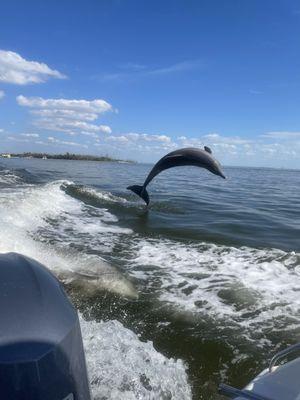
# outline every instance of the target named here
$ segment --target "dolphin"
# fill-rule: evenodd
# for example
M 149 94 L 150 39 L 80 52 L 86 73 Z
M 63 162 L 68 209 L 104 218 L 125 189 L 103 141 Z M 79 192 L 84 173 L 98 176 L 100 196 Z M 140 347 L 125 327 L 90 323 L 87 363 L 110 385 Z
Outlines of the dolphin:
M 214 174 L 220 176 L 225 179 L 226 178 L 221 169 L 219 162 L 213 158 L 211 149 L 205 145 L 203 149 L 195 148 L 187 148 L 179 149 L 169 153 L 160 159 L 154 166 L 148 175 L 143 185 L 142 186 L 136 185 L 130 186 L 126 188 L 132 191 L 143 199 L 148 206 L 150 201 L 149 195 L 146 189 L 147 185 L 161 172 L 167 169 L 180 166 L 189 166 L 187 165 L 195 166 L 207 169 Z

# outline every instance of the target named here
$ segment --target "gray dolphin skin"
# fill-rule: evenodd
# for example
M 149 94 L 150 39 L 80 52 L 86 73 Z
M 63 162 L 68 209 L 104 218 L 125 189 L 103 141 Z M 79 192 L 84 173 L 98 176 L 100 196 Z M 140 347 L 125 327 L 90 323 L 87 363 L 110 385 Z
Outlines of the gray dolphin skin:
M 221 169 L 219 162 L 213 158 L 211 149 L 205 145 L 204 149 L 194 148 L 187 148 L 179 149 L 169 153 L 159 160 L 154 166 L 148 175 L 143 185 L 142 186 L 136 185 L 130 186 L 126 188 L 132 191 L 143 199 L 148 206 L 150 201 L 149 195 L 146 189 L 147 185 L 161 172 L 167 169 L 180 166 L 195 166 L 207 169 L 214 174 L 226 179 L 226 178 Z

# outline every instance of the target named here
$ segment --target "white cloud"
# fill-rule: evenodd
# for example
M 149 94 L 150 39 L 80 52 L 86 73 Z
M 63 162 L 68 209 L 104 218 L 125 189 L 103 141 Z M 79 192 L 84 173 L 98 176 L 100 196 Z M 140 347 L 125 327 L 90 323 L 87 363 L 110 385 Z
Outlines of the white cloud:
M 205 144 L 212 148 L 214 155 L 224 163 L 234 165 L 280 166 L 282 165 L 294 167 L 297 162 L 297 155 L 300 151 L 300 133 L 294 132 L 270 132 L 255 139 L 248 139 L 237 136 L 224 136 L 216 134 L 209 134 L 202 137 Z M 298 160 L 298 167 L 300 166 Z
M 53 131 L 63 132 L 72 135 L 79 133 L 92 136 L 96 133 L 104 133 L 108 134 L 111 133 L 111 127 L 104 125 L 96 125 L 87 123 L 84 121 L 72 121 L 61 118 L 55 119 L 40 119 L 35 121 L 34 123 L 37 127 L 42 128 Z
M 192 70 L 197 69 L 203 65 L 203 63 L 199 60 L 189 60 L 178 63 L 165 67 L 153 69 L 147 72 L 149 76 L 150 75 L 164 75 L 172 73 L 187 71 L 191 71 Z
M 118 136 L 114 135 L 106 136 L 103 141 L 97 140 L 94 145 L 100 147 L 98 148 L 106 149 L 105 145 L 110 147 L 106 150 L 107 152 L 114 151 L 121 153 L 123 153 L 122 157 L 126 158 L 132 154 L 134 159 L 140 158 L 140 159 L 144 160 L 143 157 L 149 158 L 149 156 L 157 155 L 161 155 L 165 152 L 169 152 L 179 146 L 174 142 L 172 140 L 169 136 L 165 135 L 154 134 L 136 133 L 130 132 L 132 133 L 123 134 Z M 128 153 L 125 156 L 124 152 Z
M 7 136 L 7 139 L 11 141 L 20 142 L 29 142 L 29 139 L 23 138 L 17 137 L 19 136 Z
M 31 113 L 34 117 L 33 124 L 39 128 L 40 128 L 52 131 L 61 132 L 71 135 L 81 134 L 96 137 L 98 133 L 111 134 L 111 128 L 106 125 L 98 125 L 90 122 L 99 118 L 99 116 L 109 111 L 113 111 L 112 106 L 107 102 L 101 99 L 90 100 L 64 99 L 46 99 L 39 97 L 26 97 L 21 95 L 17 97 L 18 105 L 29 108 Z
M 202 138 L 192 138 L 184 136 L 182 136 L 177 139 L 177 143 L 179 144 L 179 147 L 203 147 L 204 144 L 203 143 L 201 139 Z
M 211 134 L 207 134 L 203 136 L 204 138 L 211 139 L 218 139 L 222 137 L 218 134 L 216 133 L 209 133 Z
M 39 134 L 33 133 L 22 133 L 21 136 L 26 137 L 38 138 L 39 136 Z
M 49 146 L 50 144 L 51 143 L 47 142 L 40 140 L 38 140 L 33 143 L 45 146 Z
M 166 143 L 171 143 L 171 138 L 165 135 L 142 135 L 142 138 L 147 141 L 154 141 Z
M 202 148 L 206 145 L 211 148 L 214 156 L 223 164 L 231 165 L 274 166 L 282 165 L 294 167 L 298 164 L 299 168 L 300 136 L 293 134 L 289 139 L 281 142 L 272 138 L 271 142 L 261 137 L 255 140 L 233 135 L 229 136 L 221 135 L 217 133 L 202 134 L 197 137 L 188 137 L 183 135 L 173 139 L 166 135 L 154 135 L 139 133 L 128 133 L 118 136 L 108 137 L 102 142 L 96 143 L 99 148 L 104 149 L 105 143 L 109 143 L 111 147 L 106 152 L 114 151 L 119 158 L 123 157 L 137 159 L 141 161 L 151 161 L 158 160 L 163 155 L 178 148 L 187 147 L 195 147 Z
M 74 147 L 86 149 L 88 153 L 109 154 L 118 158 L 139 160 L 143 162 L 148 161 L 154 162 L 167 153 L 178 148 L 187 147 L 194 147 L 203 148 L 205 144 L 212 149 L 213 154 L 222 164 L 229 165 L 271 166 L 300 167 L 299 163 L 300 145 L 300 138 L 296 135 L 284 140 L 270 137 L 267 139 L 261 136 L 254 140 L 247 139 L 237 136 L 226 136 L 215 133 L 202 134 L 197 137 L 188 137 L 183 135 L 173 139 L 169 136 L 164 134 L 150 134 L 133 132 L 116 135 L 104 135 L 99 137 L 98 133 L 90 132 L 84 134 L 89 136 L 88 140 L 74 140 L 70 141 L 54 135 L 48 136 L 47 140 L 36 140 L 34 143 L 38 145 L 51 146 L 55 152 L 68 151 L 68 147 Z M 7 140 L 18 142 L 27 142 L 31 145 L 34 138 L 38 139 L 37 134 L 23 133 L 18 136 L 16 135 L 8 137 Z
M 273 132 L 268 132 L 263 135 L 262 136 L 266 138 L 277 139 L 300 139 L 300 132 L 294 131 L 275 131 Z
M 158 142 L 171 143 L 171 139 L 169 136 L 163 135 L 157 135 L 145 134 L 133 133 L 129 133 L 125 135 L 129 140 L 134 141 L 141 141 L 154 142 Z
M 0 99 L 1 99 L 5 96 L 5 92 L 2 90 L 0 90 Z
M 61 122 L 64 126 L 69 127 L 72 129 L 78 129 L 81 131 L 92 132 L 96 132 L 111 133 L 111 128 L 105 125 L 96 125 L 87 123 L 83 121 L 65 121 L 65 120 Z
M 22 95 L 17 96 L 17 101 L 19 105 L 28 107 L 33 108 L 51 110 L 69 110 L 82 113 L 89 113 L 100 114 L 104 113 L 108 111 L 112 111 L 112 106 L 107 102 L 101 99 L 90 100 L 92 101 L 82 99 L 78 100 L 60 99 L 46 99 L 39 97 L 26 97 Z
M 129 138 L 123 135 L 121 136 L 109 136 L 107 139 L 107 141 L 118 142 L 123 143 L 127 143 L 129 142 Z
M 71 146 L 82 147 L 86 148 L 89 147 L 85 144 L 80 143 L 72 141 L 65 141 L 52 137 L 48 137 L 48 139 L 49 143 L 63 145 L 67 146 Z
M 43 118 L 60 118 L 58 117 L 69 119 L 92 121 L 96 120 L 98 118 L 98 114 L 86 112 L 86 113 L 73 110 L 59 109 L 34 109 L 30 111 L 34 115 L 36 115 Z
M 223 143 L 230 144 L 234 144 L 238 145 L 243 144 L 248 144 L 252 142 L 253 141 L 249 139 L 245 139 L 238 136 L 222 136 L 216 133 L 211 133 L 203 136 L 203 139 L 212 142 L 214 141 L 219 144 Z
M 18 54 L 14 52 L 10 51 L 0 50 L 0 82 L 11 83 L 13 84 L 24 85 L 32 83 L 41 83 L 45 81 L 50 78 L 55 78 L 62 79 L 67 78 L 63 74 L 56 70 L 51 69 L 49 66 L 44 63 L 33 61 L 29 61 L 25 59 Z
M 141 136 L 139 134 L 135 133 L 129 133 L 126 135 L 129 139 L 136 140 Z
M 170 65 L 161 67 L 152 67 L 131 63 L 127 63 L 127 68 L 122 67 L 119 71 L 112 73 L 107 74 L 101 77 L 103 80 L 114 81 L 118 81 L 133 78 L 151 77 L 169 75 L 189 71 L 196 70 L 203 67 L 203 62 L 197 59 L 195 60 L 187 60 Z M 126 69 L 126 72 L 123 70 Z

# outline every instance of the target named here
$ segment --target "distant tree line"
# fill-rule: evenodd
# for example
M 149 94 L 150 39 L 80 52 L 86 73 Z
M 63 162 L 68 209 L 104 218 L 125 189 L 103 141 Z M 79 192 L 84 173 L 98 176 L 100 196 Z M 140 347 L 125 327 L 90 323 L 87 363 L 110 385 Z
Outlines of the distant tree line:
M 93 161 L 123 161 L 121 160 L 115 159 L 108 156 L 99 156 L 87 155 L 75 154 L 67 152 L 63 154 L 53 154 L 43 153 L 27 152 L 23 152 L 25 153 L 17 154 L 11 154 L 12 157 L 37 158 L 42 159 L 44 158 L 51 159 L 76 160 Z M 130 162 L 132 161 L 127 161 Z

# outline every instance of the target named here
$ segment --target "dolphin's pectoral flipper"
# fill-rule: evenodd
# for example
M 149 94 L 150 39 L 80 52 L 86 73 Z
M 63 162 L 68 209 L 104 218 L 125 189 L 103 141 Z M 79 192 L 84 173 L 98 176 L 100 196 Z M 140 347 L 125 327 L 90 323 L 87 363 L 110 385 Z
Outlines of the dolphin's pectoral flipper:
M 127 189 L 132 191 L 143 199 L 148 206 L 150 201 L 149 196 L 147 190 L 143 187 L 145 186 L 134 185 L 132 186 L 127 187 Z
M 204 146 L 204 150 L 210 154 L 212 154 L 212 151 L 208 146 Z

